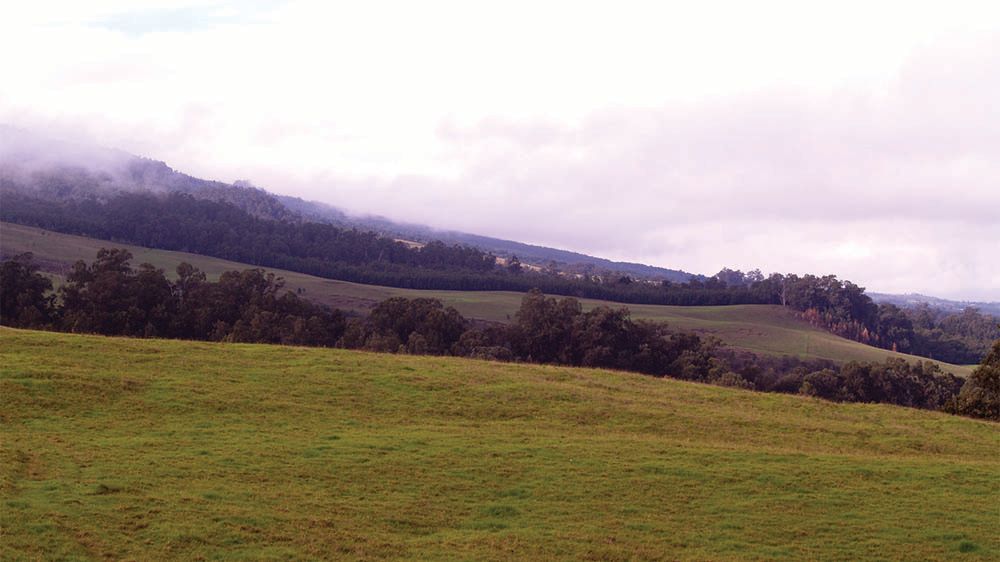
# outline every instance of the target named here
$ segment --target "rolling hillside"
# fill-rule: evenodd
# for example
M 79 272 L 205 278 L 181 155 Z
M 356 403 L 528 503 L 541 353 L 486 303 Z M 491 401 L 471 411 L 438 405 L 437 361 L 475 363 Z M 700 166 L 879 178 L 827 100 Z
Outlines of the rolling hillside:
M 308 559 L 320 557 L 374 559 L 852 559 L 990 560 L 1000 557 L 998 425 L 908 408 L 832 403 L 802 397 L 757 393 L 614 372 L 304 348 L 110 338 L 0 329 L 0 518 L 2 559 Z
M 869 346 L 839 337 L 807 324 L 782 307 L 765 305 L 743 305 L 720 307 L 690 307 L 651 305 L 627 305 L 635 318 L 665 321 L 676 328 L 716 336 L 731 345 L 761 353 L 780 355 L 784 354 L 844 361 L 852 360 L 881 361 L 888 357 L 902 357 L 913 361 L 922 359 Z M 379 301 L 395 296 L 437 298 L 459 310 L 465 317 L 505 323 L 518 309 L 522 294 L 510 292 L 426 291 L 366 285 L 326 279 L 299 273 L 273 270 L 286 280 L 288 288 L 301 291 L 302 296 L 342 309 L 363 312 Z M 151 249 L 63 234 L 7 223 L 0 223 L 0 252 L 5 256 L 30 250 L 50 271 L 59 271 L 79 259 L 90 261 L 101 247 L 126 247 L 134 254 L 136 264 L 146 262 L 170 272 L 182 261 L 192 263 L 214 278 L 226 270 L 245 269 L 248 265 L 199 255 Z M 971 373 L 971 367 L 939 363 L 942 367 L 960 377 Z M 580 299 L 586 309 L 601 304 L 620 308 L 620 303 Z

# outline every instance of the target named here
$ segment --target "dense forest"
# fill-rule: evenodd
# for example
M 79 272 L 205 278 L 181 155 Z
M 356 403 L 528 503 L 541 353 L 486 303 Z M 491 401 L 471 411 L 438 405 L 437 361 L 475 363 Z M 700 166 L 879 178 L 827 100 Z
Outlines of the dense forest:
M 890 304 L 876 305 L 859 285 L 831 276 L 764 274 L 724 269 L 711 278 L 681 282 L 637 280 L 625 275 L 594 275 L 554 270 L 532 271 L 522 267 L 515 257 L 501 266 L 493 255 L 472 247 L 432 242 L 417 248 L 372 233 L 311 222 L 274 220 L 253 214 L 230 202 L 201 199 L 186 193 L 119 192 L 104 197 L 86 196 L 44 200 L 16 190 L 5 192 L 0 216 L 3 220 L 73 234 L 167 250 L 184 251 L 341 280 L 416 289 L 501 290 L 524 292 L 536 287 L 549 294 L 641 304 L 694 305 L 780 304 L 798 312 L 804 319 L 844 337 L 872 345 L 958 364 L 977 363 L 986 354 L 992 341 L 1000 337 L 996 319 L 973 310 L 950 316 L 919 310 L 904 310 Z
M 641 264 L 617 262 L 568 251 L 459 232 L 441 231 L 418 225 L 400 223 L 376 216 L 352 216 L 330 205 L 271 193 L 242 180 L 230 184 L 197 178 L 172 169 L 166 163 L 92 145 L 81 145 L 38 136 L 32 133 L 0 124 L 0 136 L 10 143 L 6 152 L 0 150 L 0 185 L 7 191 L 15 191 L 53 201 L 91 197 L 105 198 L 119 192 L 186 193 L 198 198 L 229 203 L 256 217 L 275 220 L 326 223 L 343 228 L 375 232 L 387 238 L 403 238 L 425 243 L 440 240 L 450 245 L 470 246 L 508 257 L 515 254 L 528 263 L 546 264 L 555 260 L 565 272 L 578 268 L 591 274 L 611 271 L 648 278 L 660 278 L 683 282 L 694 276 L 685 272 Z
M 516 255 L 521 261 L 539 266 L 554 264 L 561 272 L 580 273 L 589 275 L 624 274 L 645 279 L 664 279 L 674 282 L 685 282 L 690 279 L 704 277 L 678 270 L 629 262 L 619 262 L 570 251 L 462 232 L 437 230 L 426 226 L 398 222 L 375 216 L 352 216 L 330 205 L 289 196 L 275 195 L 276 199 L 305 220 L 328 223 L 337 226 L 377 232 L 387 237 L 400 238 L 424 243 L 439 240 L 451 245 L 456 244 L 475 247 L 508 258 Z
M 501 267 L 493 255 L 471 247 L 432 242 L 417 248 L 368 232 L 319 223 L 270 220 L 255 216 L 230 203 L 200 199 L 187 194 L 121 193 L 107 197 L 85 197 L 60 200 L 41 199 L 16 191 L 4 193 L 4 204 L 0 212 L 2 220 L 56 231 L 168 250 L 186 251 L 261 266 L 272 267 L 354 282 L 423 289 L 484 290 L 508 290 L 525 292 L 536 286 L 550 293 L 637 303 L 662 304 L 734 304 L 755 302 L 756 297 L 743 287 L 726 288 L 723 284 L 693 285 L 656 284 L 636 281 L 624 275 L 612 278 L 566 276 L 553 272 L 536 272 L 519 266 L 515 258 L 509 267 Z
M 990 351 L 991 342 L 1000 339 L 1000 318 L 982 313 L 974 308 L 970 307 L 959 313 L 950 313 L 924 304 L 914 308 L 903 309 L 903 313 L 909 321 L 909 325 L 903 324 L 903 331 L 909 339 L 910 345 L 900 350 L 902 351 L 928 357 L 947 357 L 949 362 L 960 364 L 972 364 L 980 362 Z M 912 326 L 912 336 L 909 335 L 909 327 Z
M 547 297 L 535 288 L 526 295 L 512 325 L 475 326 L 438 300 L 394 298 L 379 303 L 367 317 L 346 317 L 343 313 L 305 301 L 289 291 L 282 293 L 282 281 L 258 269 L 225 272 L 216 283 L 207 281 L 205 275 L 187 263 L 178 266 L 176 282 L 168 280 L 163 271 L 145 264 L 133 269 L 127 250 L 101 250 L 92 264 L 77 262 L 56 294 L 49 280 L 40 274 L 28 253 L 0 264 L 0 321 L 5 325 L 113 335 L 330 346 L 389 352 L 466 356 L 475 358 L 608 368 L 763 391 L 797 393 L 840 401 L 888 403 L 996 418 L 997 370 L 987 363 L 966 383 L 929 362 L 908 363 L 902 360 L 840 365 L 827 361 L 764 357 L 723 347 L 718 341 L 670 329 L 666 324 L 632 320 L 626 308 L 598 307 L 585 313 L 577 299 Z

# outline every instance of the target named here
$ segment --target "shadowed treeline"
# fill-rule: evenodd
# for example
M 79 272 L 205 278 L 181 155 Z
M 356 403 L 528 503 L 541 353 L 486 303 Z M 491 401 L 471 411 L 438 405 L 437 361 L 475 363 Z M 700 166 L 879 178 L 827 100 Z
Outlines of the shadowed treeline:
M 838 401 L 873 402 L 963 412 L 957 401 L 964 382 L 929 362 L 908 363 L 897 358 L 881 363 L 849 363 L 841 367 L 830 361 L 764 357 L 723 347 L 719 341 L 669 329 L 665 323 L 632 320 L 627 309 L 602 306 L 586 312 L 575 298 L 551 299 L 535 289 L 526 295 L 512 325 L 476 326 L 436 299 L 391 298 L 378 304 L 366 318 L 349 318 L 338 310 L 312 303 L 283 288 L 282 280 L 259 269 L 225 272 L 216 283 L 207 281 L 205 275 L 185 262 L 177 268 L 177 281 L 169 282 L 163 271 L 146 264 L 132 269 L 128 251 L 103 249 L 92 264 L 77 261 L 58 293 L 52 293 L 50 280 L 39 274 L 28 253 L 2 263 L 2 316 L 6 325 L 116 335 L 354 348 L 381 352 L 464 356 L 487 359 L 608 368 L 771 392 L 800 393 Z M 992 410 L 979 408 L 968 412 L 989 416 Z M 988 403 L 994 393 L 975 394 Z

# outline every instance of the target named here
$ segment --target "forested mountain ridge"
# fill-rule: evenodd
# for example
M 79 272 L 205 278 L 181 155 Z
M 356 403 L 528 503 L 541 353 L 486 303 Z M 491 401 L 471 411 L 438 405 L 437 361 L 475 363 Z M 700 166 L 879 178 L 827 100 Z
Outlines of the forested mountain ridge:
M 694 278 L 705 279 L 704 275 L 688 273 L 684 271 L 630 262 L 620 262 L 571 251 L 468 233 L 448 230 L 440 230 L 422 225 L 399 222 L 379 216 L 354 216 L 328 204 L 293 197 L 277 195 L 278 199 L 289 209 L 298 213 L 307 220 L 314 220 L 348 228 L 356 228 L 374 231 L 386 236 L 411 240 L 424 243 L 437 240 L 450 244 L 469 245 L 506 258 L 515 256 L 522 262 L 552 268 L 553 262 L 558 270 L 570 273 L 585 273 L 614 272 L 631 275 L 638 278 L 660 280 L 682 283 Z
M 53 200 L 36 197 L 27 192 L 6 191 L 0 215 L 4 221 L 60 232 L 168 250 L 178 250 L 349 281 L 407 288 L 469 290 L 507 290 L 524 292 L 537 287 L 552 293 L 636 303 L 663 304 L 748 304 L 772 297 L 752 294 L 747 287 L 728 287 L 720 281 L 684 284 L 638 282 L 625 275 L 605 276 L 577 276 L 523 269 L 515 262 L 501 265 L 494 255 L 468 246 L 448 245 L 436 240 L 417 248 L 371 232 L 306 221 L 278 221 L 259 218 L 229 203 L 199 199 L 184 193 L 121 192 L 113 196 Z
M 299 220 L 298 214 L 288 209 L 273 195 L 246 182 L 227 183 L 201 179 L 173 170 L 166 163 L 112 149 L 45 138 L 11 127 L 0 125 L 0 188 L 5 192 L 17 192 L 52 201 L 91 198 L 106 199 L 121 192 L 186 193 L 200 199 L 229 203 L 257 217 L 276 220 Z
M 402 238 L 424 243 L 439 241 L 452 245 L 470 246 L 508 258 L 516 255 L 520 261 L 547 267 L 554 265 L 565 272 L 609 273 L 628 274 L 636 277 L 683 282 L 700 276 L 677 270 L 627 262 L 618 262 L 569 251 L 461 232 L 440 230 L 421 225 L 403 223 L 376 216 L 355 216 L 331 205 L 290 196 L 273 194 L 244 180 L 229 183 L 200 179 L 172 169 L 166 163 L 117 150 L 51 139 L 0 124 L 0 186 L 3 190 L 29 193 L 50 200 L 91 197 L 107 197 L 119 192 L 187 193 L 199 199 L 229 203 L 259 218 L 288 221 L 325 223 L 343 228 L 370 231 L 389 238 Z

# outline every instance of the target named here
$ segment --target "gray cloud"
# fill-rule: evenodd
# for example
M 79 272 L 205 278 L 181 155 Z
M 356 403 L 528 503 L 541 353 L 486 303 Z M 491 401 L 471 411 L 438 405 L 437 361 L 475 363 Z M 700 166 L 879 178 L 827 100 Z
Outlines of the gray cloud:
M 595 43 L 608 19 L 602 12 L 563 37 L 543 25 L 509 48 L 493 19 L 515 25 L 521 12 L 464 15 L 467 28 L 446 24 L 422 7 L 409 14 L 418 21 L 392 22 L 380 36 L 368 32 L 383 21 L 381 9 L 325 11 L 294 3 L 261 26 L 222 25 L 148 33 L 145 24 L 112 31 L 72 27 L 39 37 L 55 40 L 69 33 L 81 54 L 38 39 L 35 51 L 45 64 L 14 58 L 10 77 L 0 89 L 0 118 L 30 129 L 41 127 L 98 138 L 102 143 L 166 161 L 179 170 L 214 179 L 246 178 L 277 192 L 317 199 L 359 212 L 707 273 L 725 266 L 779 271 L 835 273 L 880 291 L 918 291 L 945 296 L 1000 299 L 1000 220 L 1000 36 L 991 22 L 984 34 L 938 35 L 938 14 L 925 11 L 895 27 L 899 15 L 885 6 L 871 18 L 854 18 L 850 11 L 827 14 L 838 24 L 784 26 L 765 18 L 730 28 L 700 7 L 687 14 L 700 28 L 724 25 L 727 40 L 692 32 L 682 13 L 667 32 L 638 15 L 625 19 L 615 42 Z M 143 15 L 153 24 L 183 28 L 190 15 L 182 11 L 171 16 Z M 977 8 L 943 14 L 963 31 Z M 562 13 L 540 14 L 532 7 L 526 11 L 553 25 L 564 20 Z M 224 2 L 205 19 L 235 17 Z M 7 41 L 28 45 L 36 36 L 24 32 Z M 633 43 L 633 25 L 650 32 Z M 857 41 L 832 44 L 853 32 Z
M 621 109 L 601 111 L 574 125 L 532 120 L 486 119 L 472 125 L 443 124 L 437 132 L 463 170 L 455 179 L 403 176 L 388 180 L 344 180 L 332 175 L 316 179 L 330 191 L 312 193 L 333 203 L 442 226 L 561 246 L 621 258 L 709 272 L 724 266 L 839 273 L 879 290 L 913 290 L 974 298 L 1000 299 L 1000 271 L 990 258 L 1000 253 L 1000 120 L 994 100 L 1000 99 L 1000 49 L 981 48 L 943 56 L 934 52 L 915 57 L 885 92 L 840 92 L 822 97 L 775 91 L 742 97 L 652 109 Z

